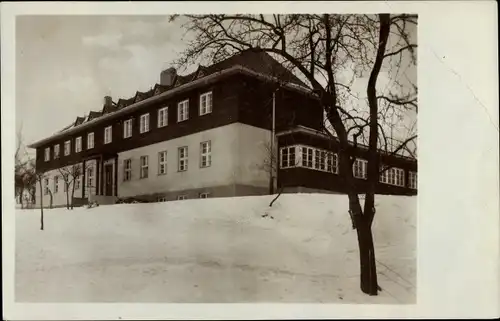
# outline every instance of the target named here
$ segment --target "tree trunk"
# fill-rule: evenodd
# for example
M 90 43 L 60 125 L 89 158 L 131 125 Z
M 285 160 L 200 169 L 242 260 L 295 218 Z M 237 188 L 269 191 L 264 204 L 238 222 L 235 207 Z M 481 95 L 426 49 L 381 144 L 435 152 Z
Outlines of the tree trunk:
M 271 176 L 269 180 L 269 194 L 272 195 L 274 194 L 274 177 L 271 173 Z
M 52 209 L 53 205 L 53 195 L 50 189 L 49 188 L 50 202 L 49 208 Z
M 359 247 L 360 261 L 360 271 L 361 275 L 360 280 L 360 285 L 362 292 L 374 296 L 378 294 L 378 285 L 376 267 L 374 244 L 371 228 L 371 224 L 364 218 L 362 218 L 357 220 L 357 235 Z
M 75 179 L 73 179 L 72 186 L 71 202 L 70 208 L 71 208 L 72 211 L 74 207 L 74 200 L 75 184 Z
M 278 191 L 278 193 L 276 197 L 270 202 L 269 206 L 272 207 L 272 206 L 276 200 L 280 197 L 283 191 L 283 187 L 281 187 Z
M 22 209 L 24 209 L 23 198 L 23 193 L 24 189 L 22 188 L 20 188 L 19 197 L 21 208 Z
M 67 204 L 67 209 L 70 209 L 69 196 L 69 187 L 67 183 L 66 185 L 66 196 L 67 202 L 66 206 Z
M 41 221 L 40 229 L 43 230 L 44 230 L 44 224 L 43 207 L 43 190 L 41 178 L 39 182 L 40 188 L 40 206 L 41 212 L 40 223 Z

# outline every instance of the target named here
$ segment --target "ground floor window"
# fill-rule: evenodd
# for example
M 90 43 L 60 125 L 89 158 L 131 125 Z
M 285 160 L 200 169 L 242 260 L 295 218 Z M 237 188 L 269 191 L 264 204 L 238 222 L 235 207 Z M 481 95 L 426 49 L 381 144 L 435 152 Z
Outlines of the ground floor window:
M 177 200 L 186 200 L 187 198 L 187 196 L 185 195 L 178 195 L 177 198 Z
M 209 193 L 205 192 L 204 193 L 200 193 L 199 198 L 204 199 L 209 198 Z

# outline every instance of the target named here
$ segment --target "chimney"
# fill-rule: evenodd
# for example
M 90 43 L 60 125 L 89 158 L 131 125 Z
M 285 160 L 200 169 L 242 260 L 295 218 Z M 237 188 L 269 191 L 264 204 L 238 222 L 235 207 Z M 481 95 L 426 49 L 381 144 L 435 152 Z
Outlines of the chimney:
M 176 76 L 176 69 L 172 67 L 169 68 L 161 72 L 160 77 L 160 85 L 169 86 L 171 86 Z
M 104 99 L 104 106 L 111 106 L 113 105 L 112 98 L 111 96 L 105 96 Z

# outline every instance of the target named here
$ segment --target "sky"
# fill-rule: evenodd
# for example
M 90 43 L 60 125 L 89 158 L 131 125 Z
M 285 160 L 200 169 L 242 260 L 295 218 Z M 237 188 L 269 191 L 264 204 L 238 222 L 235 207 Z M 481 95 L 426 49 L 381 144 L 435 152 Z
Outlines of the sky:
M 160 72 L 169 67 L 171 63 L 185 47 L 183 40 L 184 31 L 181 27 L 181 21 L 169 22 L 166 15 L 160 16 L 18 16 L 16 23 L 16 127 L 22 131 L 23 141 L 26 145 L 51 135 L 73 122 L 77 116 L 82 116 L 92 110 L 101 110 L 104 96 L 109 95 L 115 102 L 120 98 L 129 98 L 135 95 L 135 91 L 146 91 L 159 81 Z M 361 79 L 356 86 L 364 96 L 365 88 Z M 384 84 L 388 78 L 382 72 L 379 83 Z M 404 127 L 413 122 L 415 117 L 407 117 Z M 35 151 L 27 149 L 30 154 Z

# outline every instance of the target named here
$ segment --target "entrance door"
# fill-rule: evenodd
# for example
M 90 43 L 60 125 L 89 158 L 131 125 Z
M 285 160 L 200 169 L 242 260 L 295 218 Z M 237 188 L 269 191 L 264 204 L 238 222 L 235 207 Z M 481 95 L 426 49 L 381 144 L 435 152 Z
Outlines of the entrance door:
M 113 194 L 113 184 L 112 182 L 113 166 L 112 164 L 108 164 L 104 166 L 105 184 L 105 195 L 108 196 L 112 196 Z

